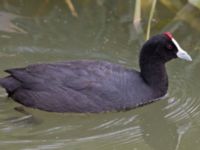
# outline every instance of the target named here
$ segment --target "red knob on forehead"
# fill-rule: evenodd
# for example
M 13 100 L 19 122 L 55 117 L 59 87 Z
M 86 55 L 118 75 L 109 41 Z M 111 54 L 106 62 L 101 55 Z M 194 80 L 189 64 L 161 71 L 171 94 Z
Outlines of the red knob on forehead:
M 164 32 L 164 35 L 170 39 L 171 41 L 173 37 L 171 33 L 169 32 Z

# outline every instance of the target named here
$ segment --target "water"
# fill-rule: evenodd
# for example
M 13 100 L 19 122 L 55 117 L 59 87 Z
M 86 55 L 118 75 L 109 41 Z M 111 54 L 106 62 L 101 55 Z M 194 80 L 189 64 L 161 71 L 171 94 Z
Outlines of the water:
M 168 30 L 173 32 L 176 39 L 184 49 L 186 49 L 193 59 L 192 63 L 179 60 L 174 60 L 167 65 L 170 86 L 168 96 L 164 99 L 157 102 L 140 108 L 125 112 L 117 112 L 94 114 L 78 114 L 68 113 L 62 114 L 45 112 L 28 108 L 24 108 L 27 113 L 20 113 L 13 108 L 21 105 L 7 98 L 4 91 L 1 88 L 0 95 L 0 149 L 9 150 L 52 150 L 56 149 L 63 150 L 128 150 L 199 150 L 200 138 L 200 116 L 199 85 L 200 49 L 199 29 L 198 27 L 200 14 L 199 10 L 186 3 L 175 4 L 176 8 L 168 8 L 160 2 L 158 2 L 155 16 L 152 25 L 151 35 Z M 140 43 L 144 40 L 143 36 L 138 36 L 132 26 L 132 18 L 135 1 L 111 0 L 106 1 L 102 0 L 73 1 L 78 17 L 73 16 L 64 1 L 47 1 L 23 0 L 9 1 L 5 0 L 0 2 L 0 71 L 0 76 L 5 76 L 4 69 L 8 68 L 25 66 L 29 64 L 36 63 L 78 59 L 100 59 L 122 64 L 128 67 L 138 68 L 138 55 L 140 47 Z M 145 31 L 147 24 L 150 5 L 143 6 L 142 27 Z

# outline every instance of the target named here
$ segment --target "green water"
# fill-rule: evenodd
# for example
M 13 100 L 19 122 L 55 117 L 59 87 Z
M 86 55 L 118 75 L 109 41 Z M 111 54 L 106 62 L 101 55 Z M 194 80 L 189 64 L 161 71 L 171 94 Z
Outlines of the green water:
M 176 1 L 173 7 L 167 7 L 162 1 L 158 1 L 151 29 L 151 35 L 167 31 L 171 31 L 180 44 L 193 58 L 193 62 L 186 62 L 178 59 L 170 62 L 167 66 L 169 78 L 169 89 L 168 96 L 164 99 L 157 102 L 140 108 L 125 112 L 118 112 L 95 114 L 61 114 L 45 112 L 28 108 L 23 108 L 29 113 L 25 114 L 16 111 L 14 108 L 21 105 L 6 97 L 5 92 L 1 88 L 0 95 L 0 149 L 5 150 L 190 150 L 199 150 L 200 140 L 200 95 L 199 91 L 200 87 L 200 32 L 199 27 L 200 19 L 200 10 L 188 4 L 184 1 Z M 77 0 L 72 1 L 79 17 L 73 16 L 67 5 L 64 1 L 48 0 L 44 1 L 40 0 L 2 0 L 0 3 L 0 76 L 7 75 L 2 71 L 9 68 L 24 66 L 29 64 L 47 62 L 80 59 L 100 59 L 122 64 L 128 67 L 138 68 L 138 55 L 141 45 L 145 38 L 149 12 L 151 5 L 145 4 L 142 8 L 142 14 L 141 27 L 143 31 L 139 33 L 133 27 L 132 22 L 135 4 L 135 0 Z

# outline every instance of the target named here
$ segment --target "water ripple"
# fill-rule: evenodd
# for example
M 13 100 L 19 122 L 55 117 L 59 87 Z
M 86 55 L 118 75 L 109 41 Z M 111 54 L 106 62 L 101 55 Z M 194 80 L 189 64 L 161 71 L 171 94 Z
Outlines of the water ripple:
M 186 120 L 191 118 L 199 114 L 200 113 L 199 108 L 200 104 L 199 103 L 196 99 L 187 98 L 186 97 L 184 102 L 183 103 L 183 98 L 176 99 L 173 97 L 169 99 L 168 102 L 169 103 L 164 109 L 169 111 L 170 112 L 165 115 L 165 118 L 167 118 L 174 121 L 175 122 L 176 122 L 186 119 Z

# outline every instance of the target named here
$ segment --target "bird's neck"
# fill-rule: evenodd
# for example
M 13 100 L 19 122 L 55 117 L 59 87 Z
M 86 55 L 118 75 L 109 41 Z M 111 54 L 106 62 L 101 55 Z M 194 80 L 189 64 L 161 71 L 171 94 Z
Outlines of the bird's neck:
M 157 91 L 159 91 L 159 94 L 162 95 L 166 94 L 168 87 L 168 78 L 165 66 L 165 63 L 158 62 L 154 61 L 153 62 L 149 61 L 150 62 L 143 64 L 144 63 L 140 63 L 141 73 L 141 75 L 144 80 L 149 86 Z

